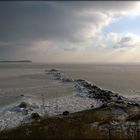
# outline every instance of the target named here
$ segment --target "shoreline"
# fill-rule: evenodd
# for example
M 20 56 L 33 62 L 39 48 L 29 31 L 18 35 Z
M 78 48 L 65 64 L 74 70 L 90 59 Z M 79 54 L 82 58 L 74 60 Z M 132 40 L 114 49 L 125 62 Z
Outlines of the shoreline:
M 45 72 L 47 72 L 47 74 L 53 75 L 55 78 L 55 80 L 59 80 L 63 82 L 73 82 L 75 83 L 75 87 L 78 92 L 78 93 L 82 93 L 83 97 L 84 95 L 90 98 L 99 99 L 104 102 L 114 101 L 117 102 L 117 101 L 121 103 L 121 102 L 125 102 L 129 104 L 133 104 L 140 105 L 140 101 L 132 101 L 132 99 L 128 99 L 128 98 L 124 96 L 119 94 L 120 93 L 115 93 L 110 90 L 105 90 L 101 88 L 100 88 L 97 86 L 86 80 L 82 79 L 75 79 L 71 78 L 66 75 L 62 73 L 59 70 L 53 69 L 49 70 L 45 70 Z
M 45 100 L 45 111 L 43 114 L 42 108 L 42 104 L 43 106 L 42 100 L 34 100 L 30 98 L 25 98 L 22 102 L 22 100 L 12 106 L 9 106 L 9 110 L 8 108 L 4 111 L 6 111 L 6 116 L 11 115 L 11 119 L 7 118 L 9 123 L 13 122 L 9 125 L 10 127 L 6 126 L 3 122 L 3 129 L 5 125 L 7 129 L 8 128 L 12 128 L 18 126 L 23 123 L 28 123 L 32 121 L 31 116 L 32 113 L 37 113 L 41 116 L 43 117 L 44 116 L 46 112 L 50 117 L 53 116 L 62 114 L 65 111 L 69 111 L 69 113 L 72 113 L 95 108 L 98 108 L 102 106 L 108 106 L 108 107 L 113 103 L 119 105 L 123 107 L 127 107 L 129 105 L 140 106 L 139 102 L 132 101 L 118 94 L 111 92 L 113 91 L 104 90 L 95 85 L 94 85 L 88 81 L 80 79 L 75 79 L 71 78 L 66 75 L 55 69 L 50 69 L 52 70 L 45 70 L 45 73 L 53 76 L 55 81 L 56 80 L 60 80 L 62 82 L 67 83 L 72 82 L 74 86 L 74 93 L 73 93 L 69 97 L 69 95 L 51 99 L 49 100 Z M 29 106 L 27 107 L 19 107 L 19 104 L 25 101 Z M 28 114 L 24 114 L 25 110 L 27 110 Z M 7 122 L 6 118 L 4 122 Z M 16 118 L 12 118 L 12 116 L 14 117 Z

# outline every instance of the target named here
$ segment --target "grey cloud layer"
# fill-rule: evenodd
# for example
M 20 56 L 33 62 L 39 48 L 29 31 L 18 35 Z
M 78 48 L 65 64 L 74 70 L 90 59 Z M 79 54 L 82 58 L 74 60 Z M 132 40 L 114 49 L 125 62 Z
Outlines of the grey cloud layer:
M 23 41 L 45 40 L 52 40 L 50 39 L 57 40 L 71 40 L 80 39 L 75 37 L 75 34 L 77 34 L 87 29 L 90 24 L 94 24 L 98 25 L 102 21 L 102 17 L 96 13 L 94 13 L 98 11 L 115 10 L 126 10 L 132 7 L 133 3 L 129 2 L 130 3 L 125 3 L 103 2 L 51 2 L 34 3 L 30 2 L 28 5 L 28 2 L 20 3 L 13 3 L 9 4 L 0 2 L 0 7 L 0 41 L 6 42 L 4 41 L 13 42 L 18 41 L 25 42 Z M 94 12 L 90 15 L 86 14 L 86 12 L 90 12 L 90 11 Z
M 55 3 L 55 6 L 53 3 L 49 3 L 45 5 L 20 5 L 22 4 L 1 5 L 0 10 L 0 21 L 1 19 L 0 26 L 0 40 L 4 42 L 19 42 L 39 40 L 63 40 L 78 41 L 82 41 L 82 39 L 78 38 L 77 38 L 75 34 L 77 34 L 88 28 L 89 24 L 98 22 L 101 19 L 96 14 L 91 17 L 90 17 L 86 15 L 79 15 L 78 12 L 82 12 L 82 9 L 77 9 L 72 7 L 69 9 L 65 8 L 68 6 L 59 6 L 59 4 Z
M 13 2 L 9 3 L 5 2 L 0 2 L 0 54 L 3 49 L 5 53 L 10 47 L 10 51 L 12 47 L 16 52 L 17 48 L 25 48 L 32 47 L 33 42 L 43 41 L 45 40 L 53 42 L 61 42 L 61 44 L 64 42 L 74 43 L 81 42 L 85 42 L 92 37 L 98 32 L 102 30 L 103 27 L 109 24 L 111 19 L 110 15 L 114 12 L 118 12 L 119 13 L 133 8 L 137 4 L 130 2 Z M 67 51 L 72 49 L 66 48 Z

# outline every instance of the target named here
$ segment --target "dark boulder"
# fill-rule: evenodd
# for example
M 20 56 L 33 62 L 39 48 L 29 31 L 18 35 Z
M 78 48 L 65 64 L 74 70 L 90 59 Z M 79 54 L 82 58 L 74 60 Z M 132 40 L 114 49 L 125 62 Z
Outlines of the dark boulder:
M 36 120 L 40 119 L 40 115 L 37 113 L 32 113 L 31 116 L 32 119 Z
M 19 95 L 23 97 L 25 95 L 23 94 Z
M 69 115 L 69 111 L 64 111 L 63 114 L 65 116 Z
M 83 84 L 84 86 L 85 87 L 89 89 L 92 89 L 92 85 L 87 83 Z
M 55 69 L 51 69 L 50 72 L 57 72 L 59 71 Z
M 59 73 L 58 70 L 54 69 L 50 69 L 52 70 L 48 70 L 48 74 L 54 74 Z
M 98 87 L 94 85 L 92 85 L 90 86 L 94 89 L 97 89 Z
M 106 103 L 102 104 L 103 105 L 99 108 L 104 108 L 109 107 L 108 103 Z
M 29 103 L 25 102 L 21 102 L 19 105 L 20 108 L 26 108 L 31 106 Z
M 118 97 L 119 95 L 117 93 L 113 96 Z
M 56 69 L 52 69 L 49 71 L 58 71 Z
M 118 100 L 123 100 L 121 96 L 120 97 L 119 95 Z

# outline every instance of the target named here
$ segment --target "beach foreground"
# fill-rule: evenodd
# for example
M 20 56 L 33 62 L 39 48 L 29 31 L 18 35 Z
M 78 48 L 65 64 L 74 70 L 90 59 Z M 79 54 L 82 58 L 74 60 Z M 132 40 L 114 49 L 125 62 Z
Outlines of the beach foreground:
M 123 139 L 133 139 L 137 140 L 140 139 L 140 132 L 139 134 L 140 128 L 139 124 L 140 118 L 140 114 L 138 113 L 132 114 L 132 110 L 136 109 L 140 110 L 140 107 L 134 105 L 130 105 L 126 107 L 122 107 L 118 104 L 110 104 L 110 105 L 101 107 L 96 109 L 92 109 L 75 113 L 70 114 L 66 116 L 62 115 L 58 115 L 53 117 L 44 117 L 33 122 L 25 125 L 22 125 L 16 128 L 7 130 L 3 130 L 0 134 L 0 139 L 54 139 L 106 139 L 113 139 L 111 140 L 118 139 L 116 140 Z M 114 112 L 114 110 L 118 110 L 118 113 Z M 120 117 L 120 115 L 122 116 L 124 117 Z
M 75 90 L 77 94 L 64 96 L 56 99 L 53 102 L 52 98 L 49 103 L 50 108 L 46 108 L 49 106 L 45 106 L 46 102 L 42 100 L 41 104 L 42 109 L 40 111 L 40 108 L 34 104 L 30 104 L 26 102 L 23 102 L 16 106 L 16 110 L 20 110 L 25 119 L 21 125 L 17 127 L 9 129 L 3 129 L 0 133 L 0 139 L 10 139 L 11 137 L 15 139 L 53 139 L 51 138 L 58 139 L 73 139 L 77 138 L 79 139 L 83 138 L 88 139 L 139 139 L 140 137 L 139 133 L 140 129 L 140 106 L 139 101 L 134 101 L 120 95 L 107 90 L 102 89 L 85 80 L 79 79 L 75 79 L 71 78 L 66 75 L 55 69 L 50 70 L 45 70 L 46 74 L 52 76 L 56 80 L 66 83 L 70 83 L 74 85 Z M 39 112 L 37 112 L 37 108 Z

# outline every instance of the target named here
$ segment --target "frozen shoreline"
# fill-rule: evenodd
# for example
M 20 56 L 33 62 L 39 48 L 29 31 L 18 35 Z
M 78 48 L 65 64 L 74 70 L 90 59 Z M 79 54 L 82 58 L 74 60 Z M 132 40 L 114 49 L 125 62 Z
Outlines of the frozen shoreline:
M 43 105 L 43 100 L 35 98 L 31 96 L 25 96 L 15 103 L 11 105 L 1 108 L 0 115 L 0 129 L 10 128 L 15 127 L 21 124 L 27 123 L 32 121 L 31 116 L 32 113 L 37 113 L 41 116 L 43 116 L 47 111 L 48 116 L 53 116 L 58 114 L 62 114 L 64 111 L 68 111 L 71 113 L 89 109 L 92 107 L 95 108 L 99 107 L 104 104 L 103 103 L 111 101 L 118 101 L 123 102 L 123 101 L 134 104 L 136 100 L 131 101 L 128 99 L 123 97 L 116 94 L 115 95 L 110 91 L 106 91 L 94 86 L 89 82 L 85 80 L 75 80 L 71 78 L 70 78 L 57 70 L 51 69 L 53 70 L 46 70 L 47 73 L 45 73 L 53 76 L 55 80 L 60 80 L 65 83 L 70 82 L 74 83 L 74 89 L 72 94 L 70 95 L 44 100 L 44 104 Z M 26 112 L 25 114 L 25 108 L 19 107 L 20 102 L 25 102 L 30 104 L 30 106 L 26 108 L 28 111 L 27 115 Z M 108 92 L 108 98 L 104 99 L 106 95 L 103 94 L 107 92 Z M 136 103 L 140 103 L 139 99 Z
M 31 117 L 30 117 L 32 113 L 37 113 L 41 116 L 45 115 L 46 112 L 49 116 L 52 116 L 60 114 L 67 110 L 68 111 L 71 113 L 80 111 L 88 109 L 92 108 L 91 107 L 91 105 L 95 107 L 99 107 L 102 103 L 101 102 L 96 100 L 90 99 L 87 97 L 82 97 L 75 93 L 71 94 L 73 95 L 69 95 L 61 97 L 45 100 L 45 114 L 42 105 L 42 100 L 39 100 L 30 98 L 26 98 L 26 97 L 14 104 L 10 105 L 5 108 L 1 109 L 0 114 L 0 127 L 1 131 L 2 129 L 15 127 L 21 124 L 27 123 L 32 121 Z M 19 105 L 22 102 L 24 102 L 29 103 L 31 106 L 25 109 L 29 110 L 28 111 L 28 115 L 24 114 L 24 108 L 20 108 Z

